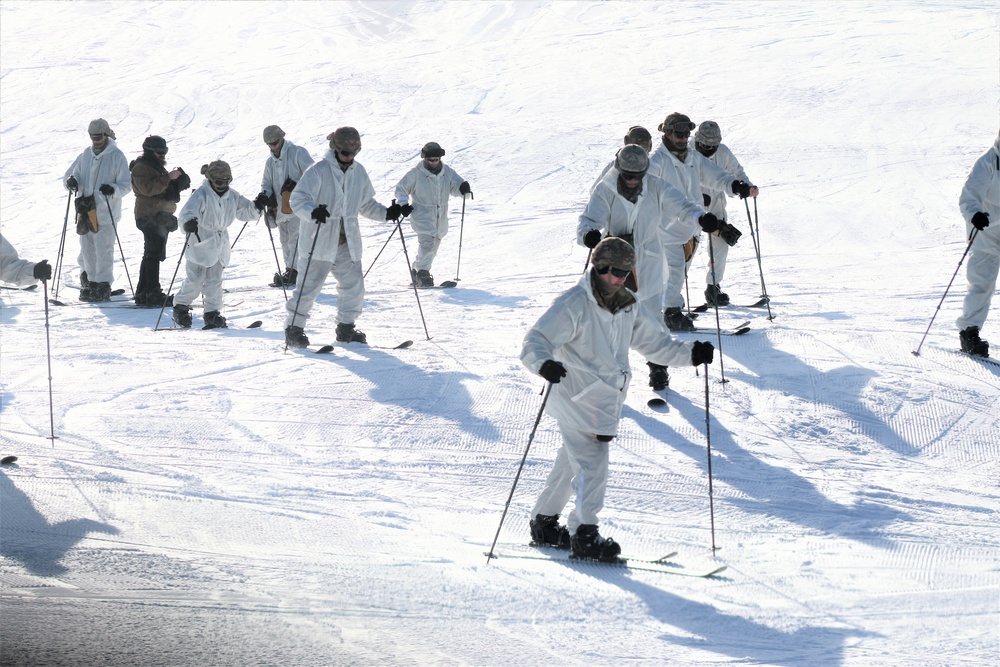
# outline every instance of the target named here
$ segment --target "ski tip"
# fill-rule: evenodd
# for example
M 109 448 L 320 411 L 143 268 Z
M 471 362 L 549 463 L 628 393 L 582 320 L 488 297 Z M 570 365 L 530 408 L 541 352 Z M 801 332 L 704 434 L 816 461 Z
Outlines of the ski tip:
M 314 352 L 317 354 L 326 354 L 331 352 L 335 349 L 333 345 L 325 345 Z
M 438 287 L 443 288 L 452 288 L 457 287 L 457 282 L 453 281 L 444 281 L 438 285 Z
M 37 283 L 23 289 L 25 290 L 22 291 L 35 291 L 38 287 Z
M 60 306 L 64 306 L 67 305 L 63 302 L 56 299 L 49 299 L 49 303 L 52 305 Z
M 413 345 L 413 341 L 411 340 L 407 340 L 394 347 L 394 349 L 404 349 L 408 348 Z
M 693 309 L 693 312 L 700 313 L 707 312 L 709 308 L 709 306 L 707 303 L 702 305 L 698 306 Z
M 262 321 L 258 320 L 253 322 L 247 327 L 249 329 L 258 328 L 262 326 Z
M 742 335 L 747 333 L 752 330 L 749 326 L 745 326 L 738 329 L 734 331 L 734 335 Z
M 661 408 L 667 405 L 667 403 L 665 399 L 658 397 L 648 399 L 647 406 L 653 408 Z
M 13 455 L 3 457 L 0 461 L 0 465 L 7 465 L 14 464 L 18 459 L 18 457 Z

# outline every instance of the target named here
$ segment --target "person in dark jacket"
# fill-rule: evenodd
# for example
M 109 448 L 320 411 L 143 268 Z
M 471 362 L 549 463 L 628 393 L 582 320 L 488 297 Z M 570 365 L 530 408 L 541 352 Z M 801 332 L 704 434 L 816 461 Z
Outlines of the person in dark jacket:
M 161 136 L 153 135 L 146 138 L 142 144 L 143 154 L 130 164 L 132 188 L 136 198 L 134 210 L 136 225 L 144 237 L 144 251 L 134 297 L 136 305 L 150 307 L 160 307 L 173 305 L 171 296 L 164 294 L 159 277 L 159 267 L 166 257 L 166 245 L 169 232 L 176 231 L 178 224 L 177 219 L 173 214 L 180 199 L 180 193 L 190 187 L 192 181 L 180 167 L 168 172 L 165 167 L 168 148 L 165 140 Z

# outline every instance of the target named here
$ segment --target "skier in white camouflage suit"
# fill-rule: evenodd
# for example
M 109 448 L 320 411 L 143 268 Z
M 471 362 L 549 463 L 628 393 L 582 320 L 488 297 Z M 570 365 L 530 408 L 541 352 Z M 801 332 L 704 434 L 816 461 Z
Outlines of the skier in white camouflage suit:
M 704 202 L 703 189 L 724 192 L 729 196 L 756 196 L 756 189 L 707 159 L 696 151 L 688 150 L 688 141 L 695 126 L 688 116 L 676 112 L 668 115 L 665 120 L 657 129 L 662 132 L 662 141 L 651 156 L 649 173 L 661 178 L 680 190 L 693 202 Z M 696 234 L 684 245 L 669 244 L 664 246 L 668 275 L 664 290 L 664 319 L 671 331 L 692 331 L 695 327 L 690 317 L 683 312 L 684 302 L 683 289 L 688 264 L 693 256 L 700 236 Z M 720 228 L 718 224 L 701 228 L 711 234 Z
M 638 145 L 627 145 L 619 150 L 613 166 L 594 190 L 586 209 L 580 217 L 577 232 L 577 242 L 589 248 L 595 248 L 604 236 L 621 237 L 633 246 L 636 256 L 636 268 L 626 284 L 644 308 L 658 317 L 662 311 L 662 294 L 665 275 L 663 248 L 666 243 L 681 244 L 699 229 L 698 220 L 706 212 L 676 188 L 658 178 L 648 175 L 649 160 L 646 150 Z M 666 367 L 648 361 L 650 372 L 650 386 L 658 391 L 667 387 L 669 379 Z
M 67 189 L 76 192 L 77 232 L 80 236 L 81 300 L 91 302 L 110 301 L 113 273 L 114 251 L 116 236 L 115 226 L 121 218 L 122 197 L 131 191 L 131 178 L 126 157 L 117 146 L 114 133 L 105 119 L 99 118 L 89 122 L 88 131 L 92 144 L 79 155 L 62 178 Z
M 574 551 L 576 557 L 615 562 L 622 550 L 614 540 L 599 535 L 598 514 L 603 506 L 608 474 L 609 444 L 615 437 L 631 377 L 628 350 L 633 349 L 663 365 L 698 365 L 712 362 L 715 348 L 708 342 L 683 343 L 672 337 L 659 318 L 642 308 L 625 285 L 626 276 L 635 268 L 635 254 L 630 244 L 618 238 L 606 238 L 593 249 L 591 270 L 572 288 L 557 298 L 524 338 L 520 361 L 531 371 L 551 382 L 545 410 L 557 420 L 562 440 L 555 462 L 532 512 L 531 532 L 534 542 Z M 557 520 L 575 491 L 576 501 L 564 528 Z
M 191 305 L 199 295 L 204 295 L 204 329 L 227 328 L 226 318 L 221 315 L 223 300 L 222 274 L 230 259 L 231 247 L 228 230 L 235 219 L 250 221 L 258 218 L 260 211 L 253 202 L 231 188 L 232 174 L 229 164 L 221 160 L 216 160 L 200 168 L 205 180 L 191 196 L 181 211 L 182 228 L 187 234 L 185 255 L 186 259 L 186 277 L 174 300 L 173 312 L 175 321 L 182 327 L 188 328 L 192 325 Z
M 623 146 L 632 144 L 637 145 L 644 149 L 648 157 L 652 149 L 652 143 L 651 136 L 648 130 L 641 126 L 636 125 L 629 128 L 629 129 L 623 140 Z M 595 182 L 592 185 L 590 189 L 591 195 L 604 178 L 608 172 L 615 167 L 616 161 L 613 159 L 605 166 Z
M 444 164 L 442 159 L 446 152 L 437 142 L 427 142 L 420 151 L 421 162 L 404 175 L 395 188 L 395 196 L 404 217 L 409 217 L 410 224 L 418 239 L 418 250 L 411 269 L 411 278 L 417 287 L 434 287 L 434 280 L 430 271 L 442 240 L 448 231 L 448 213 L 449 195 L 459 196 L 472 195 L 471 186 L 449 166 Z
M 290 198 L 292 210 L 301 220 L 297 261 L 299 280 L 295 291 L 286 304 L 287 316 L 285 322 L 286 345 L 303 349 L 310 344 L 303 327 L 328 275 L 332 274 L 337 282 L 337 341 L 367 343 L 366 335 L 354 325 L 362 310 L 365 291 L 361 261 L 362 243 L 358 215 L 380 221 L 397 220 L 401 214 L 401 205 L 394 204 L 387 208 L 374 199 L 375 193 L 366 169 L 354 159 L 361 149 L 361 138 L 356 128 L 344 126 L 327 136 L 331 146 L 325 156 L 306 170 Z
M 706 302 L 711 305 L 725 306 L 730 304 L 730 296 L 722 291 L 721 286 L 725 273 L 729 248 L 737 242 L 741 234 L 734 226 L 728 224 L 726 210 L 726 192 L 703 186 L 703 194 L 708 211 L 714 214 L 719 220 L 727 225 L 715 233 L 709 234 L 710 252 L 706 252 L 707 270 L 705 296 Z M 715 121 L 707 120 L 700 124 L 689 146 L 709 160 L 750 186 L 752 193 L 756 190 L 739 161 L 728 147 L 721 142 L 722 137 L 720 127 Z
M 295 285 L 297 281 L 296 258 L 300 220 L 291 209 L 290 196 L 305 170 L 315 162 L 305 148 L 294 144 L 285 138 L 285 133 L 278 125 L 269 125 L 263 129 L 263 140 L 270 150 L 264 169 L 261 184 L 261 191 L 255 200 L 257 208 L 265 207 L 265 224 L 272 229 L 277 228 L 284 262 L 286 268 L 283 273 L 276 273 L 271 285 L 276 287 Z
M 960 210 L 966 222 L 967 239 L 975 229 L 976 237 L 972 242 L 967 268 L 968 291 L 964 299 L 962 315 L 957 320 L 960 336 L 961 349 L 970 354 L 989 357 L 989 343 L 979 336 L 987 318 L 992 298 L 996 291 L 998 274 L 1000 267 L 1000 135 L 992 148 L 977 160 L 968 177 L 960 196 Z

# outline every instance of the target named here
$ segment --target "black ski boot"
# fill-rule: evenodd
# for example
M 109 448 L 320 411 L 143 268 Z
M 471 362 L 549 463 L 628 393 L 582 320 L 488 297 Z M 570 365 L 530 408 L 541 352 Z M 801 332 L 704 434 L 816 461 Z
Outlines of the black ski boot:
M 272 282 L 268 285 L 271 287 L 281 287 L 284 285 L 283 278 L 283 274 L 276 272 L 273 276 Z
M 595 560 L 605 562 L 618 562 L 621 551 L 620 546 L 612 539 L 600 536 L 597 525 L 587 524 L 578 527 L 571 541 L 572 554 L 573 558 Z
M 111 287 L 109 282 L 91 282 L 88 289 L 81 290 L 80 297 L 81 301 L 90 302 L 106 302 L 111 300 Z
M 294 326 L 290 326 L 285 329 L 285 339 L 287 346 L 295 348 L 306 348 L 309 344 L 309 340 L 305 334 L 302 327 Z
M 683 312 L 681 308 L 667 308 L 664 313 L 664 322 L 671 331 L 684 332 L 690 332 L 695 330 L 695 326 L 693 321 L 687 314 Z
M 343 342 L 347 343 L 356 342 L 366 344 L 367 342 L 365 333 L 356 329 L 354 323 L 339 323 L 336 332 L 336 338 L 337 342 Z
M 204 317 L 203 317 L 205 324 L 203 329 L 228 328 L 227 325 L 226 318 L 221 315 L 220 311 L 216 310 L 204 313 Z
M 544 515 L 538 514 L 530 522 L 531 536 L 534 544 L 566 550 L 570 549 L 570 537 L 567 528 L 558 523 L 559 515 Z
M 421 269 L 416 272 L 417 287 L 421 288 L 434 287 L 435 285 L 433 277 L 428 270 Z
M 297 270 L 288 267 L 283 275 L 283 279 L 286 286 L 295 286 L 297 282 L 297 277 L 298 273 Z
M 652 362 L 646 362 L 650 370 L 649 385 L 654 391 L 660 391 L 669 387 L 669 377 L 667 367 L 656 364 Z
M 173 305 L 173 318 L 176 324 L 183 328 L 190 328 L 192 324 L 192 316 L 190 310 L 190 306 L 186 305 Z
M 145 295 L 146 305 L 148 307 L 154 308 L 171 307 L 173 306 L 173 295 L 166 295 L 158 285 L 154 290 L 149 292 Z M 137 305 L 138 303 L 138 294 L 137 296 Z
M 718 285 L 708 285 L 705 291 L 706 302 L 710 305 L 715 306 L 726 306 L 730 304 L 730 298 L 728 294 L 724 293 Z
M 87 271 L 81 271 L 80 277 L 81 291 L 85 289 L 89 289 L 90 285 L 90 282 L 87 275 Z
M 980 338 L 980 328 L 975 326 L 970 326 L 960 332 L 961 351 L 976 356 L 989 357 L 989 342 Z

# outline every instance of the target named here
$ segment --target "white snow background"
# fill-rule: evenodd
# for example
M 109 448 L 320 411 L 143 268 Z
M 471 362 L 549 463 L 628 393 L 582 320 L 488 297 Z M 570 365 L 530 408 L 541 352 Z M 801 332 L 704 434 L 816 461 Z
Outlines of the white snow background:
M 5 665 L 983 665 L 1000 663 L 1000 369 L 956 354 L 964 274 L 958 275 L 917 358 L 913 355 L 966 246 L 957 197 L 973 162 L 996 140 L 1000 102 L 1000 24 L 994 2 L 794 2 L 603 3 L 593 2 L 57 3 L 4 1 L 0 6 L 2 231 L 26 259 L 56 261 L 66 202 L 61 175 L 86 145 L 89 120 L 106 117 L 130 161 L 149 133 L 169 140 L 168 162 L 193 174 L 212 158 L 230 161 L 239 192 L 254 197 L 267 153 L 260 130 L 274 122 L 318 158 L 332 129 L 351 124 L 362 132 L 364 163 L 384 204 L 427 140 L 442 143 L 449 163 L 473 185 L 460 238 L 461 199 L 452 199 L 452 229 L 433 268 L 438 281 L 460 276 L 459 289 L 420 292 L 427 341 L 398 239 L 393 239 L 368 276 L 365 310 L 358 323 L 374 346 L 338 346 L 330 356 L 283 350 L 283 297 L 269 283 L 276 266 L 264 224 L 248 225 L 225 272 L 228 330 L 202 331 L 199 304 L 193 330 L 153 332 L 158 311 L 108 306 L 49 307 L 55 441 L 51 441 L 43 293 L 2 290 L 2 451 L 21 460 L 0 470 L 0 661 Z M 715 121 L 757 185 L 762 264 L 774 320 L 764 310 L 724 309 L 724 322 L 753 319 L 750 335 L 726 338 L 708 381 L 717 555 L 729 569 L 714 579 L 534 560 L 486 558 L 538 412 L 543 382 L 518 363 L 521 338 L 554 297 L 577 282 L 587 257 L 574 232 L 591 184 L 633 123 L 654 129 L 673 110 Z M 616 441 L 601 528 L 635 558 L 675 551 L 687 571 L 712 560 L 707 466 L 705 377 L 689 367 L 673 370 L 667 411 L 647 409 L 646 366 L 634 356 L 635 377 Z M 560 442 L 553 419 L 540 422 L 500 535 L 500 555 L 527 541 L 530 510 Z M 730 218 L 746 234 L 733 251 L 725 286 L 737 304 L 754 301 L 762 289 L 742 202 L 730 199 Z M 314 344 L 333 342 L 336 295 L 332 278 L 306 329 Z M 143 249 L 128 195 L 119 232 L 133 281 Z M 391 225 L 362 219 L 366 269 L 389 235 Z M 77 239 L 70 229 L 62 282 L 77 284 Z M 165 287 L 176 267 L 183 237 L 173 234 L 162 271 Z M 692 273 L 692 302 L 702 303 L 703 257 Z M 996 311 L 983 332 L 1000 347 Z M 129 283 L 117 251 L 115 288 Z M 410 350 L 381 349 L 408 339 Z

